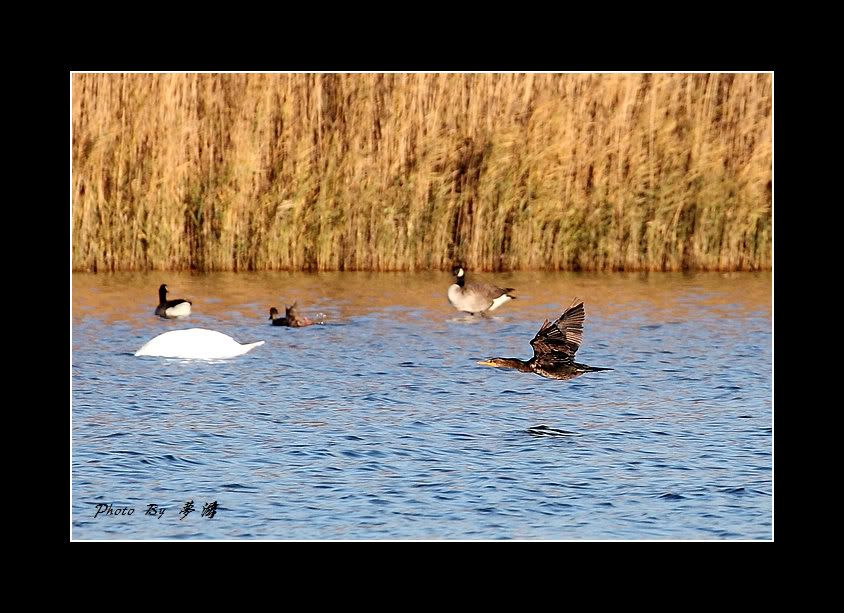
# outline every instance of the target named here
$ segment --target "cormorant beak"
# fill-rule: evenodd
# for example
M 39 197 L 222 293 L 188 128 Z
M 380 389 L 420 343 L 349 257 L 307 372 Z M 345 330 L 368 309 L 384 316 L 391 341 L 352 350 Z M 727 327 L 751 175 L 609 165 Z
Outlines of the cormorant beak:
M 481 365 L 493 367 L 497 367 L 498 365 L 490 359 L 491 360 L 487 360 L 479 361 L 476 364 Z

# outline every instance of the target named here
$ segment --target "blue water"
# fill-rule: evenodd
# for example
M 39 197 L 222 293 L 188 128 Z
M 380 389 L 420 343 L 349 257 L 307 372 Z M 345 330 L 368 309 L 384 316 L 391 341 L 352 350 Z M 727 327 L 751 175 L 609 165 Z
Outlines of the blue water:
M 73 275 L 72 360 L 72 539 L 772 539 L 772 379 L 771 274 L 624 274 L 524 273 L 476 275 L 470 278 L 515 287 L 517 297 L 486 320 L 465 319 L 450 307 L 444 294 L 451 278 L 445 273 L 393 274 L 340 273 L 315 275 L 279 273 Z M 497 356 L 530 358 L 530 341 L 546 317 L 554 318 L 577 295 L 586 300 L 586 324 L 578 362 L 615 369 L 564 382 L 476 365 L 477 360 Z M 162 331 L 192 327 L 213 328 L 244 342 L 267 341 L 247 355 L 215 363 L 132 356 L 135 350 Z M 269 308 L 296 300 L 303 315 L 325 314 L 326 324 L 299 329 L 273 328 L 267 320 Z M 185 321 L 162 320 L 153 315 L 161 282 L 169 283 L 170 297 L 194 300 L 194 313 Z M 98 503 L 135 510 L 132 515 L 95 515 Z M 144 515 L 150 503 L 165 509 L 160 518 Z M 217 502 L 215 517 L 201 516 L 204 504 Z M 189 500 L 197 510 L 181 519 L 180 511 Z

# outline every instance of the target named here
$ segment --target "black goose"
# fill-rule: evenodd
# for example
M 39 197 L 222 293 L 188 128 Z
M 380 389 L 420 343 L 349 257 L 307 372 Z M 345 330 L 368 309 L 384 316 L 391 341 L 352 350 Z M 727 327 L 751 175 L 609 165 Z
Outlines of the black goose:
M 450 302 L 457 310 L 473 314 L 491 312 L 506 302 L 516 298 L 508 293 L 514 291 L 514 288 L 501 288 L 493 285 L 480 283 L 465 283 L 465 271 L 462 266 L 455 266 L 452 271 L 456 278 L 455 283 L 449 286 L 447 294 Z
M 278 317 L 279 310 L 275 307 L 271 307 L 269 319 L 271 320 L 271 325 L 276 326 L 287 326 L 289 325 L 287 317 Z
M 163 318 L 181 318 L 190 315 L 192 302 L 182 299 L 167 300 L 166 296 L 168 292 L 166 284 L 162 284 L 159 288 L 159 303 L 154 313 Z
M 577 377 L 587 372 L 604 371 L 613 369 L 593 367 L 574 362 L 574 357 L 582 341 L 582 334 L 585 315 L 583 301 L 576 299 L 553 324 L 546 319 L 542 326 L 530 343 L 534 351 L 534 356 L 526 361 L 514 358 L 491 358 L 477 363 L 491 367 L 515 369 L 521 372 L 531 372 L 547 378 L 565 380 Z

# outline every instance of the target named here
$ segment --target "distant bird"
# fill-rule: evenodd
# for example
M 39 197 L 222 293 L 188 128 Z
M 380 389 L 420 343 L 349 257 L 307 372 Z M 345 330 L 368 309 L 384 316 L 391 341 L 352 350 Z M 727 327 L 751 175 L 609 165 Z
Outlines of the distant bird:
M 246 344 L 241 344 L 231 337 L 220 332 L 212 330 L 197 328 L 170 331 L 157 336 L 142 346 L 134 355 L 139 356 L 151 356 L 190 359 L 223 359 L 230 358 L 245 354 L 254 348 L 264 344 L 264 340 Z
M 476 363 L 486 366 L 515 369 L 521 372 L 531 372 L 547 378 L 563 380 L 573 379 L 587 372 L 613 370 L 609 368 L 599 368 L 576 363 L 574 357 L 582 341 L 582 334 L 585 315 L 583 301 L 576 299 L 571 306 L 553 323 L 546 319 L 542 326 L 530 343 L 534 351 L 534 356 L 526 362 L 515 358 L 492 358 Z
M 300 316 L 296 309 L 297 305 L 296 301 L 292 306 L 286 306 L 286 313 L 285 317 L 277 317 L 279 312 L 274 306 L 270 310 L 270 315 L 269 319 L 272 320 L 272 326 L 303 327 L 315 324 L 315 322 L 306 317 Z
M 455 283 L 449 286 L 447 294 L 450 302 L 457 310 L 473 314 L 478 313 L 484 314 L 488 311 L 492 311 L 506 302 L 516 298 L 508 293 L 515 291 L 514 288 L 504 288 L 482 283 L 465 283 L 465 271 L 461 265 L 453 268 L 452 272 L 456 278 Z
M 192 302 L 183 299 L 167 300 L 166 296 L 168 292 L 166 284 L 162 284 L 159 289 L 159 304 L 155 310 L 155 314 L 163 318 L 181 318 L 190 315 Z

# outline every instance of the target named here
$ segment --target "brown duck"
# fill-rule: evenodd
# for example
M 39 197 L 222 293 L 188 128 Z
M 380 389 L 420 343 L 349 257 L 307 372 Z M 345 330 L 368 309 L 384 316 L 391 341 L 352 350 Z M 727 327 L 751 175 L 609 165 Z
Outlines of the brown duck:
M 547 378 L 566 380 L 574 378 L 588 372 L 611 370 L 613 369 L 593 367 L 574 362 L 574 357 L 582 341 L 583 324 L 585 317 L 583 301 L 576 299 L 571 306 L 553 323 L 546 319 L 542 326 L 530 343 L 534 351 L 534 356 L 526 361 L 514 358 L 491 358 L 477 363 L 491 367 L 515 369 L 521 372 L 531 372 Z
M 273 326 L 303 327 L 315 324 L 315 322 L 306 317 L 299 315 L 296 309 L 298 303 L 295 303 L 291 306 L 286 306 L 286 313 L 285 317 L 277 317 L 278 311 L 274 306 L 270 310 L 270 318 Z

